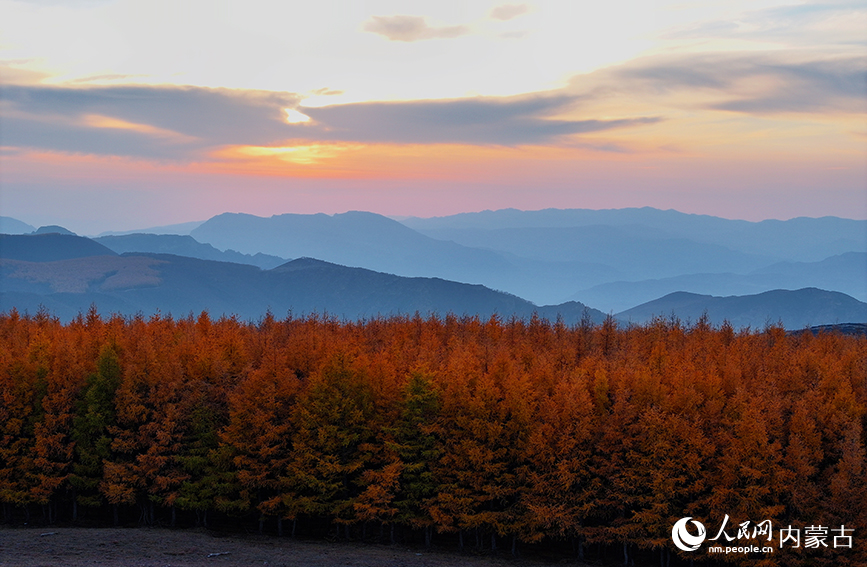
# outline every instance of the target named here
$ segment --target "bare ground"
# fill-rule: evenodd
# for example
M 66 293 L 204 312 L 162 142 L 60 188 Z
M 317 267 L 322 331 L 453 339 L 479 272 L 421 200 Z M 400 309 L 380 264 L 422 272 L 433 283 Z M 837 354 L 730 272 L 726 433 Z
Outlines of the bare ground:
M 512 567 L 544 564 L 538 562 L 514 559 L 510 557 L 482 557 L 435 551 L 430 553 L 404 547 L 341 542 L 303 541 L 264 536 L 222 535 L 202 530 L 172 530 L 153 528 L 66 528 L 44 529 L 0 527 L 0 566 L 7 567 L 211 567 L 248 566 L 293 567 L 298 566 L 321 567 L 343 566 L 358 567 L 388 567 L 409 566 L 432 567 Z

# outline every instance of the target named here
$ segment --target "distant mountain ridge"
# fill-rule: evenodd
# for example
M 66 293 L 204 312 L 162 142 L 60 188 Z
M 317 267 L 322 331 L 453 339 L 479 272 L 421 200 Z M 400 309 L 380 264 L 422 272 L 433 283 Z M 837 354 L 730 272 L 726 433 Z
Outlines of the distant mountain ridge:
M 747 296 L 716 297 L 683 292 L 676 292 L 619 313 L 615 316 L 621 320 L 638 323 L 645 323 L 656 317 L 666 318 L 674 315 L 684 321 L 696 321 L 705 314 L 713 325 L 720 325 L 726 320 L 735 328 L 747 327 L 760 328 L 764 325 L 782 323 L 786 329 L 802 329 L 820 325 L 867 322 L 867 304 L 844 294 L 811 288 L 797 290 L 775 290 Z
M 377 214 L 357 211 L 335 215 L 278 214 L 268 218 L 229 212 L 202 222 L 174 226 L 192 228 L 193 235 L 132 234 L 80 240 L 31 242 L 25 252 L 16 249 L 19 234 L 0 237 L 6 305 L 10 294 L 114 294 L 110 300 L 131 310 L 128 298 L 152 294 L 142 305 L 152 305 L 158 300 L 179 307 L 184 301 L 161 293 L 175 284 L 189 305 L 203 305 L 206 298 L 221 309 L 232 309 L 233 302 L 251 306 L 277 292 L 261 283 L 271 276 L 191 263 L 189 259 L 241 263 L 271 271 L 284 265 L 284 258 L 315 258 L 342 268 L 352 267 L 408 279 L 422 278 L 477 285 L 541 305 L 554 305 L 561 311 L 569 311 L 570 300 L 620 314 L 678 291 L 703 296 L 713 304 L 718 297 L 755 296 L 769 291 L 811 288 L 842 293 L 867 301 L 867 221 L 831 218 L 749 222 L 646 208 L 599 211 L 580 210 L 490 211 L 439 218 L 394 220 Z M 328 269 L 306 267 L 308 277 L 321 277 Z M 69 234 L 41 234 L 39 238 L 80 238 Z M 61 227 L 43 227 L 39 232 L 65 232 Z M 148 259 L 135 265 L 127 260 L 127 255 Z M 209 278 L 230 289 L 211 287 Z M 232 278 L 249 278 L 251 283 L 239 283 Z M 332 273 L 338 280 L 346 275 L 339 270 Z M 363 312 L 356 304 L 348 311 Z M 249 296 L 233 292 L 245 289 Z M 198 294 L 189 291 L 200 285 Z
M 817 262 L 783 262 L 770 265 L 745 274 L 723 273 L 698 273 L 650 280 L 632 281 L 617 281 L 598 285 L 575 294 L 572 298 L 618 312 L 674 292 L 689 289 L 694 293 L 717 296 L 732 295 L 751 295 L 774 289 L 799 289 L 811 287 L 842 292 L 861 301 L 867 301 L 867 253 L 849 252 Z
M 429 236 L 525 258 L 556 257 L 606 265 L 617 275 L 605 278 L 575 278 L 573 291 L 562 296 L 616 312 L 674 291 L 731 295 L 753 294 L 771 290 L 815 287 L 844 292 L 867 302 L 867 261 L 861 270 L 849 254 L 867 254 L 867 221 L 831 217 L 749 222 L 645 207 L 641 208 L 598 210 L 574 209 L 550 209 L 531 211 L 508 209 L 430 218 L 404 218 L 401 222 Z M 560 254 L 551 254 L 559 246 Z
M 189 222 L 167 225 L 122 231 L 107 231 L 99 234 L 98 237 L 109 236 L 121 236 L 135 234 L 177 235 L 189 235 L 191 231 L 201 225 L 205 221 L 193 221 Z
M 867 323 L 845 323 L 843 324 L 821 325 L 811 327 L 807 330 L 813 334 L 816 335 L 820 333 L 838 333 L 851 336 L 867 336 Z M 797 331 L 790 331 L 789 334 L 795 334 L 803 332 L 803 330 Z
M 0 258 L 33 262 L 44 262 L 92 256 L 115 255 L 114 252 L 101 244 L 89 239 L 69 234 L 47 233 L 34 235 L 18 235 L 0 234 Z
M 5 234 L 29 234 L 35 231 L 36 228 L 15 218 L 4 216 L 0 216 L 0 233 Z
M 335 215 L 277 215 L 267 218 L 235 213 L 215 216 L 191 232 L 193 237 L 223 250 L 231 248 L 247 254 L 258 252 L 285 257 L 314 257 L 340 264 L 407 276 L 439 277 L 467 283 L 479 283 L 543 303 L 559 303 L 570 300 L 596 304 L 607 310 L 624 308 L 619 293 L 601 286 L 614 283 L 714 274 L 747 275 L 783 262 L 810 263 L 851 252 L 867 253 L 867 221 L 831 218 L 752 222 L 644 208 L 600 211 L 579 210 L 489 211 L 429 219 L 408 218 L 398 222 L 373 213 L 353 212 Z M 827 266 L 826 279 L 817 280 L 779 271 L 774 277 L 753 277 L 749 286 L 717 287 L 712 291 L 725 295 L 754 291 L 832 284 L 834 290 L 852 293 L 863 290 L 867 299 L 867 274 L 835 273 L 844 267 Z M 683 289 L 692 292 L 703 291 L 698 287 Z M 646 300 L 648 295 L 639 293 L 637 299 Z M 582 291 L 596 288 L 584 298 Z M 683 279 L 688 284 L 701 280 Z
M 539 316 L 575 324 L 586 316 L 599 323 L 605 315 L 574 301 L 561 305 L 538 307 L 524 299 L 478 285 L 465 284 L 436 278 L 407 278 L 360 268 L 351 268 L 309 258 L 298 259 L 269 270 L 262 270 L 254 266 L 164 254 L 135 253 L 119 255 L 86 238 L 58 235 L 24 236 L 37 246 L 35 254 L 17 254 L 24 259 L 0 258 L 0 312 L 13 308 L 35 312 L 43 305 L 66 321 L 95 304 L 100 310 L 128 315 L 160 313 L 180 316 L 205 310 L 214 315 L 236 315 L 245 319 L 258 319 L 269 311 L 281 315 L 291 312 L 295 314 L 328 313 L 341 318 L 353 319 L 402 314 L 473 315 L 488 317 L 496 314 L 504 318 Z M 41 239 L 47 237 L 79 239 L 77 248 L 69 245 L 68 250 L 81 250 L 82 257 L 40 261 Z M 91 254 L 101 248 L 108 254 Z
M 561 261 L 584 262 L 608 265 L 630 278 L 668 277 L 676 274 L 715 271 L 724 272 L 738 269 L 753 270 L 774 262 L 776 258 L 732 250 L 716 243 L 704 243 L 670 234 L 655 228 L 651 229 L 632 225 L 616 226 L 600 225 L 573 227 L 490 229 L 465 229 L 442 231 L 425 231 L 432 238 L 449 239 L 465 246 L 486 249 L 523 258 L 553 262 Z
M 119 254 L 138 252 L 171 254 L 209 260 L 232 262 L 253 265 L 265 269 L 269 269 L 285 263 L 288 259 L 260 253 L 254 254 L 242 254 L 233 250 L 220 251 L 209 244 L 200 243 L 190 236 L 186 235 L 152 234 L 133 233 L 133 234 L 97 237 L 92 239 Z
M 321 214 L 310 215 L 286 214 L 266 218 L 243 214 L 222 214 L 208 220 L 190 233 L 197 241 L 208 243 L 222 250 L 231 248 L 240 252 L 251 254 L 258 252 L 290 258 L 311 257 L 338 264 L 405 276 L 437 277 L 468 283 L 483 283 L 493 287 L 489 278 L 501 275 L 511 276 L 515 271 L 514 267 L 500 255 L 429 238 L 386 217 L 372 213 L 352 211 L 332 216 Z
M 673 237 L 688 238 L 697 242 L 712 243 L 731 249 L 758 255 L 778 257 L 782 260 L 813 262 L 835 255 L 851 251 L 867 252 L 867 220 L 857 220 L 828 217 L 813 218 L 801 217 L 785 220 L 772 219 L 756 222 L 737 220 L 644 207 L 634 208 L 593 210 L 589 209 L 547 209 L 535 211 L 523 211 L 512 209 L 466 213 L 443 217 L 424 218 L 410 217 L 400 222 L 427 235 L 435 231 L 443 236 L 460 229 L 488 230 L 534 228 L 563 228 L 602 225 L 621 227 L 640 226 L 661 231 Z

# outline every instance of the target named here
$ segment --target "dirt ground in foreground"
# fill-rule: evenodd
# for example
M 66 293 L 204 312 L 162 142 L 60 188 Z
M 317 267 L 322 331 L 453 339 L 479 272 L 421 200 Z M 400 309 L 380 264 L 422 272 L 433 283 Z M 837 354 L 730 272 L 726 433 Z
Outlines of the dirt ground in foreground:
M 86 566 L 125 567 L 213 567 L 248 566 L 293 567 L 298 566 L 321 567 L 343 566 L 360 567 L 393 567 L 404 566 L 437 567 L 510 567 L 542 564 L 510 558 L 480 557 L 443 552 L 426 552 L 402 547 L 341 542 L 302 541 L 264 536 L 225 535 L 199 530 L 177 530 L 138 528 L 65 528 L 45 529 L 0 527 L 0 567 L 82 567 Z

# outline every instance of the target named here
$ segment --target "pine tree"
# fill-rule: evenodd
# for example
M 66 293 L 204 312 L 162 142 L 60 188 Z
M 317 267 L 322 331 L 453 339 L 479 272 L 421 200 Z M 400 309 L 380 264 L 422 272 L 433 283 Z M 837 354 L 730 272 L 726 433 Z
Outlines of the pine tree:
M 373 457 L 372 398 L 364 378 L 351 369 L 343 356 L 338 355 L 312 382 L 296 403 L 293 421 L 295 425 L 294 443 L 284 483 L 293 489 L 284 495 L 284 500 L 292 515 L 302 514 L 330 519 L 339 525 L 349 525 L 355 522 L 354 505 L 362 484 L 361 475 Z
M 438 482 L 434 475 L 434 467 L 441 454 L 441 448 L 433 431 L 434 422 L 438 419 L 440 410 L 440 396 L 434 386 L 432 376 L 414 371 L 406 387 L 399 418 L 391 430 L 394 440 L 390 447 L 396 454 L 399 467 L 399 490 L 394 499 L 394 505 L 396 509 L 395 521 L 416 529 L 423 529 L 429 532 L 434 523 L 428 511 L 432 498 L 437 494 Z
M 116 424 L 115 394 L 122 380 L 122 371 L 115 345 L 106 345 L 101 351 L 97 367 L 97 372 L 88 378 L 76 408 L 76 414 L 73 420 L 71 436 L 75 443 L 75 457 L 69 482 L 73 488 L 75 505 L 81 505 L 87 507 L 100 507 L 105 501 L 99 489 L 99 485 L 103 477 L 104 462 L 111 457 L 112 434 L 108 431 Z

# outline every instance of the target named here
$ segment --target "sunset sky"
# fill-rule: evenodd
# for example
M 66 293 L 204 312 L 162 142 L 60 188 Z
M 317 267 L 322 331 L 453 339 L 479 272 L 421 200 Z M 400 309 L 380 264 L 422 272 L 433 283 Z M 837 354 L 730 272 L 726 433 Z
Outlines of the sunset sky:
M 0 213 L 35 225 L 58 224 L 85 235 L 205 219 L 226 211 L 262 215 L 367 210 L 388 215 L 430 216 L 500 208 L 613 208 L 647 206 L 750 220 L 830 215 L 867 219 L 867 2 L 691 1 L 532 1 L 521 3 L 478 1 L 205 1 L 161 0 L 1 1 L 0 11 Z

